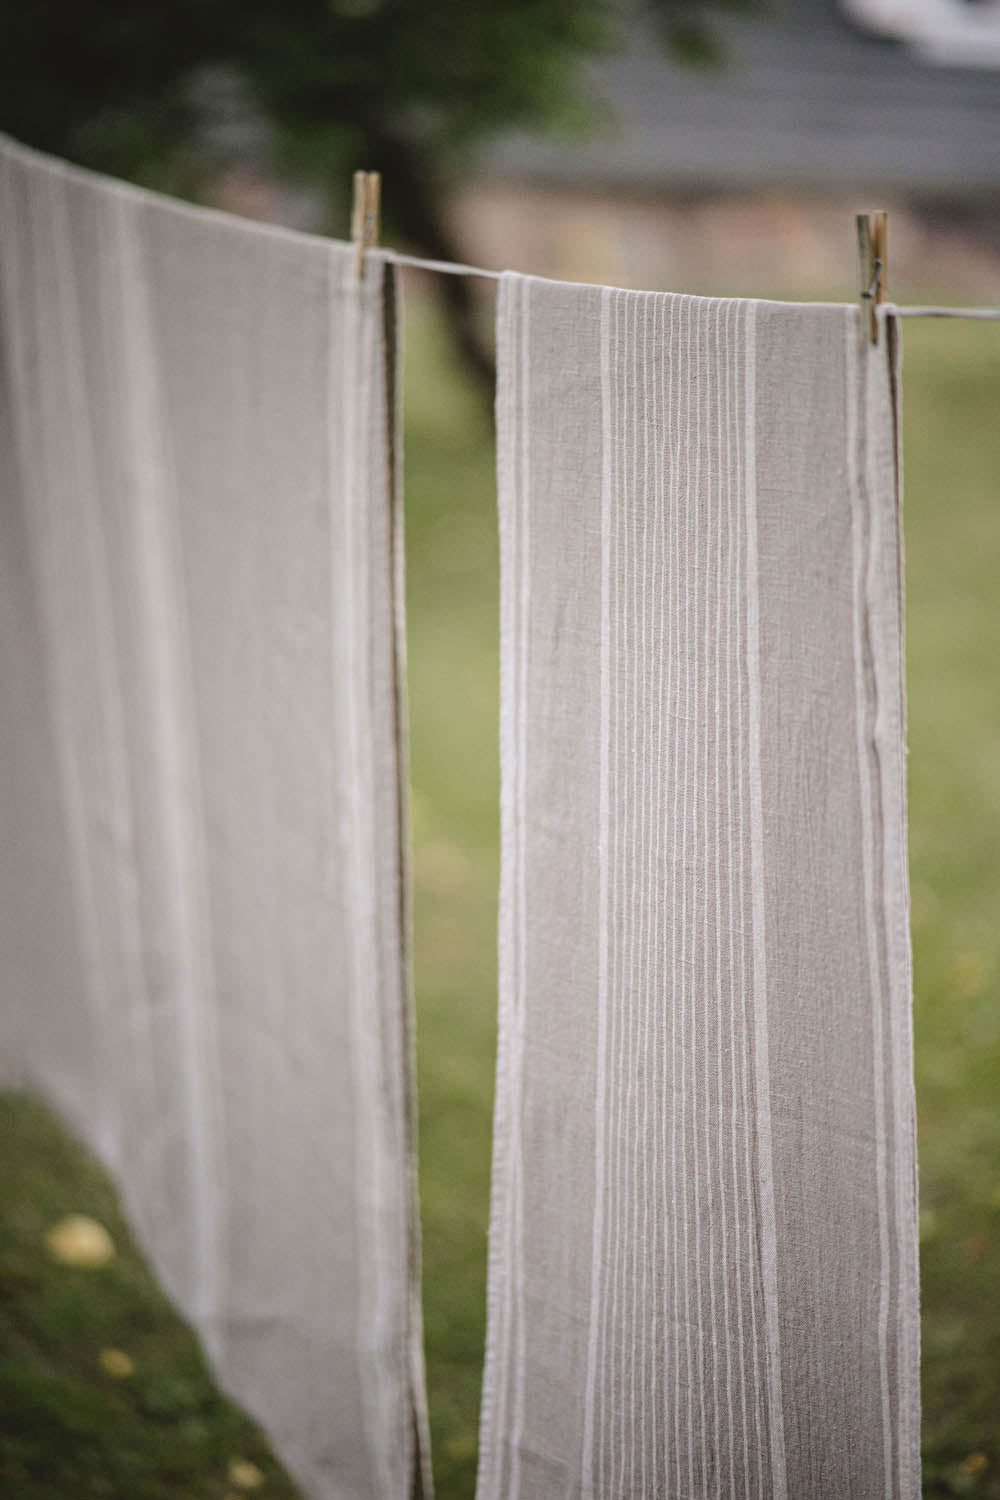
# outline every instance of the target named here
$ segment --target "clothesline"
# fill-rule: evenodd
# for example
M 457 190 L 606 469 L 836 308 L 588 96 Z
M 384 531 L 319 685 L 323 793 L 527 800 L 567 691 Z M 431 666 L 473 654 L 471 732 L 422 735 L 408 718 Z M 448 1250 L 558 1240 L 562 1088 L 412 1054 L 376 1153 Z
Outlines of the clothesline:
M 388 249 L 381 249 L 374 252 L 394 264 L 445 274 L 470 276 L 499 281 L 501 272 L 461 263 L 455 263 L 419 257 Z M 887 303 L 882 305 L 886 314 L 898 317 L 925 317 L 1000 320 L 1000 308 L 982 308 L 919 306 L 908 307 Z
M 500 272 L 464 264 L 428 259 L 391 250 L 380 249 L 374 253 L 383 259 L 398 265 L 409 266 L 424 270 L 446 274 L 470 276 L 500 281 Z
M 923 306 L 913 306 L 903 307 L 888 303 L 884 305 L 887 314 L 898 317 L 953 318 L 992 320 L 1000 320 L 1000 308 L 978 308 Z

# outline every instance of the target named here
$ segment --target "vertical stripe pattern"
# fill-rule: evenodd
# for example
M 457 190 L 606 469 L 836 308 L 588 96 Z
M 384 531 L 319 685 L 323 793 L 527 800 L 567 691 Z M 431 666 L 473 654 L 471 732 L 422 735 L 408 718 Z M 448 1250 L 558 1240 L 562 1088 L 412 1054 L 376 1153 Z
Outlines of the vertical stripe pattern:
M 908 1047 L 897 513 L 891 366 L 857 340 L 853 310 L 615 292 L 505 276 L 500 293 L 498 421 L 503 626 L 501 987 L 487 1361 L 478 1500 L 645 1497 L 916 1497 L 912 1084 Z

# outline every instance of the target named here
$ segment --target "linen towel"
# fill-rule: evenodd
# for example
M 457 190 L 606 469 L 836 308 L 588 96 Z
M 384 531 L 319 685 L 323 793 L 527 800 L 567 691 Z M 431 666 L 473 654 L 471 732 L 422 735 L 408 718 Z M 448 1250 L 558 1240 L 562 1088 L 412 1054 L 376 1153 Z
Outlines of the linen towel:
M 859 337 L 857 309 L 632 293 L 504 276 L 499 303 L 499 485 L 502 573 L 502 841 L 499 1047 L 479 1499 L 914 1500 L 918 1493 L 918 1335 L 914 1134 L 905 840 L 900 544 L 893 325 L 874 348 Z
M 2 440 L 2 928 L 4 1082 L 40 1089 L 113 1168 L 132 1222 L 169 1292 L 198 1329 L 224 1386 L 262 1421 L 291 1470 L 317 1500 L 395 1500 L 422 1490 L 426 1453 L 417 1262 L 402 803 L 401 533 L 394 469 L 397 450 L 392 276 L 376 261 L 356 280 L 351 247 L 240 222 L 113 183 L 0 142 Z

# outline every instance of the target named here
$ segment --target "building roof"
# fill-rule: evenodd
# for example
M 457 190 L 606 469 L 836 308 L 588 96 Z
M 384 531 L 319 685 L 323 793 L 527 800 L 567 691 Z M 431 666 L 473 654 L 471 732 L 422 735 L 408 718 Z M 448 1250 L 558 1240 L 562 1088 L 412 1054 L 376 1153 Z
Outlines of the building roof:
M 637 32 L 628 52 L 603 61 L 594 70 L 594 89 L 609 104 L 615 123 L 592 140 L 557 141 L 511 135 L 490 151 L 485 166 L 492 174 L 624 188 L 870 188 L 972 197 L 1000 191 L 1000 71 L 937 65 L 904 44 L 874 37 L 851 25 L 831 0 L 788 0 L 784 8 L 772 0 L 769 11 L 753 17 L 722 17 L 715 22 L 729 58 L 724 68 L 692 68 L 670 60 L 649 36 Z

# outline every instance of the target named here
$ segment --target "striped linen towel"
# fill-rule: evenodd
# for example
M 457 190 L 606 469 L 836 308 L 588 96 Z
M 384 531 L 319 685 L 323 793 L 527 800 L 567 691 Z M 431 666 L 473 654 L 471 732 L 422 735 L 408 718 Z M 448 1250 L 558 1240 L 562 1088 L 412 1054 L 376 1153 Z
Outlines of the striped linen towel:
M 133 1224 L 169 1292 L 199 1330 L 223 1384 L 261 1420 L 293 1472 L 316 1500 L 401 1500 L 420 1491 L 425 1461 L 401 811 L 401 550 L 395 484 L 393 281 L 378 265 L 354 277 L 351 247 L 272 230 L 140 193 L 0 141 L 0 484 L 4 509 L 0 565 L 0 799 L 4 828 L 0 883 L 3 1081 L 41 1090 L 112 1166 Z
M 905 826 L 896 336 L 891 322 L 877 349 L 860 339 L 856 309 L 622 292 L 504 276 L 498 313 L 500 518 L 502 555 L 502 827 L 500 1027 L 479 1500 L 653 1500 L 915 1500 L 919 1492 L 916 1201 Z

